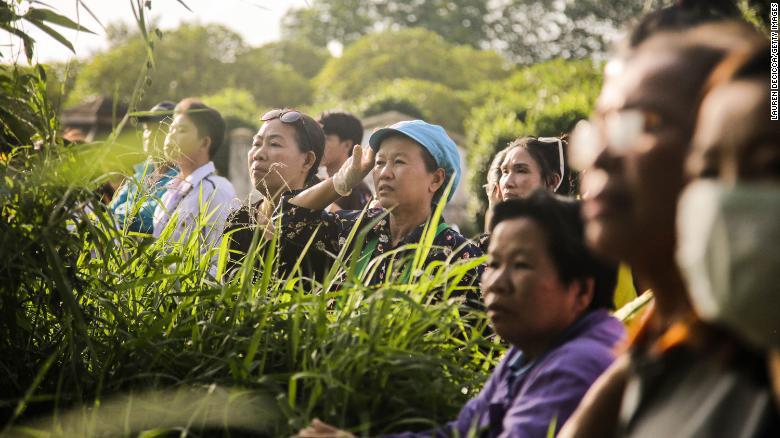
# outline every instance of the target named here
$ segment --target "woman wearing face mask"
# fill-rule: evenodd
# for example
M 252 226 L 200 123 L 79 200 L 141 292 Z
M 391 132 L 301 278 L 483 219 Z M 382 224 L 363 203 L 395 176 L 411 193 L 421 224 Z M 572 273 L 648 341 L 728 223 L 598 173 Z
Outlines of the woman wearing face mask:
M 365 272 L 367 284 L 376 284 L 382 282 L 391 275 L 409 276 L 411 269 L 409 263 L 394 263 L 401 270 L 393 273 L 389 272 L 391 257 L 382 257 L 372 265 L 371 261 L 396 249 L 420 242 L 427 223 L 431 220 L 438 203 L 445 194 L 446 185 L 451 181 L 451 190 L 443 202 L 448 202 L 460 179 L 460 157 L 455 144 L 440 126 L 429 124 L 421 120 L 401 122 L 373 133 L 369 140 L 370 149 L 365 151 L 359 146 L 355 147 L 352 156 L 334 176 L 307 190 L 284 198 L 282 216 L 284 235 L 293 244 L 303 248 L 315 230 L 319 228 L 313 247 L 325 253 L 338 254 L 361 215 L 361 211 L 340 211 L 334 214 L 323 210 L 340 196 L 346 196 L 368 173 L 372 173 L 380 207 L 367 209 L 361 223 L 366 225 L 375 219 L 379 220 L 367 233 L 357 270 L 361 273 Z M 482 251 L 441 220 L 434 232 L 433 246 L 424 264 L 434 261 L 465 260 L 481 257 Z M 482 265 L 476 265 L 460 281 L 461 285 L 473 285 L 482 269 Z M 402 251 L 391 259 L 406 259 L 410 254 L 406 251 Z M 476 293 L 470 297 L 477 301 Z
M 780 295 L 778 287 L 780 268 L 780 138 L 780 122 L 770 119 L 770 45 L 765 41 L 750 50 L 736 52 L 726 59 L 712 75 L 711 90 L 704 99 L 687 168 L 693 180 L 681 196 L 678 211 L 679 244 L 677 259 L 687 282 L 692 304 L 700 319 L 716 327 L 721 327 L 737 338 L 721 337 L 714 342 L 722 348 L 745 350 L 739 363 L 727 362 L 730 375 L 738 373 L 747 356 L 763 362 L 763 358 L 750 349 L 768 353 L 769 373 L 774 380 L 775 400 L 780 408 Z M 750 381 L 759 381 L 765 374 L 751 369 Z M 757 386 L 754 397 L 764 396 L 766 387 Z
M 242 207 L 231 216 L 226 232 L 230 239 L 229 269 L 235 269 L 246 255 L 256 234 L 260 237 L 269 237 L 273 223 L 270 219 L 282 193 L 291 190 L 299 190 L 319 182 L 316 173 L 324 152 L 325 142 L 325 135 L 319 123 L 308 115 L 289 109 L 275 109 L 266 113 L 260 118 L 263 123 L 253 140 L 253 144 L 248 153 L 248 169 L 252 183 L 263 197 L 256 203 Z M 281 256 L 283 264 L 295 260 L 295 256 L 284 251 Z M 320 265 L 309 270 L 320 271 Z

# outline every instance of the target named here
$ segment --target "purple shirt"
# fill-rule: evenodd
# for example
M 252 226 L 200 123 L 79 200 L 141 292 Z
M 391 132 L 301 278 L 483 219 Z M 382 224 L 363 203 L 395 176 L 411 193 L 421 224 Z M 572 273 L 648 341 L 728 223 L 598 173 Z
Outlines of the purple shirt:
M 415 434 L 409 433 L 393 435 L 399 437 L 432 436 L 466 436 L 474 426 L 478 436 L 499 437 L 546 437 L 549 426 L 554 418 L 558 429 L 565 423 L 593 382 L 614 360 L 613 347 L 624 335 L 624 328 L 621 322 L 610 316 L 606 310 L 600 309 L 586 314 L 566 331 L 561 342 L 552 349 L 531 363 L 525 361 L 521 351 L 512 346 L 496 368 L 479 394 L 467 403 L 460 412 L 457 420 L 440 429 Z

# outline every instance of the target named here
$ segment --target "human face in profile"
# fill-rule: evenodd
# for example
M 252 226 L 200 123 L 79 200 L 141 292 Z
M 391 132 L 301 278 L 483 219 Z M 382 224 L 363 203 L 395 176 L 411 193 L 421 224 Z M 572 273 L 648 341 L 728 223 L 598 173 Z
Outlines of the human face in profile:
M 492 325 L 498 335 L 531 356 L 543 352 L 558 339 L 561 333 L 583 313 L 592 299 L 592 293 L 582 294 L 581 284 L 577 280 L 567 284 L 561 281 L 558 268 L 548 249 L 547 237 L 543 228 L 532 219 L 521 217 L 500 222 L 493 231 L 488 251 L 488 265 L 483 274 L 481 284 L 485 306 Z

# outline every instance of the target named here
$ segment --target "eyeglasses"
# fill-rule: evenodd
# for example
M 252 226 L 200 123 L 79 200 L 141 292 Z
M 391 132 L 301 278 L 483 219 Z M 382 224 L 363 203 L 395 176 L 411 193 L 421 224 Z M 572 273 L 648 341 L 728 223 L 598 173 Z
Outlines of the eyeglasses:
M 563 145 L 561 139 L 556 137 L 540 137 L 536 140 L 543 143 L 548 143 L 557 142 L 559 155 L 559 163 L 560 177 L 558 182 L 552 192 L 556 192 L 563 182 L 565 165 L 564 166 L 564 162 Z
M 607 113 L 601 119 L 582 120 L 576 124 L 571 136 L 569 155 L 569 162 L 572 168 L 579 170 L 584 170 L 592 166 L 600 153 L 606 149 L 617 155 L 621 155 L 631 150 L 638 142 L 639 137 L 644 133 L 657 131 L 663 124 L 663 119 L 658 112 L 635 109 L 627 109 Z
M 295 110 L 285 109 L 275 109 L 263 114 L 260 118 L 261 121 L 266 122 L 277 118 L 282 122 L 286 124 L 295 124 L 300 123 L 309 150 L 313 150 L 313 142 L 312 142 L 308 132 L 303 114 Z

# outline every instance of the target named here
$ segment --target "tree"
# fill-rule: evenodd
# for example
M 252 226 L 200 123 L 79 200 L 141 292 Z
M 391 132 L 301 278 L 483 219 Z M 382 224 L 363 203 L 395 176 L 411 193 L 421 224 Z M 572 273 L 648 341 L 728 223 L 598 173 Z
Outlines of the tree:
M 326 47 L 329 43 L 334 41 L 345 45 L 353 42 L 370 31 L 375 23 L 373 6 L 372 1 L 356 0 L 314 0 L 309 8 L 292 9 L 285 14 L 281 23 L 283 39 L 304 39 L 320 47 Z
M 140 108 L 150 107 L 160 100 L 177 100 L 188 96 L 214 93 L 225 86 L 225 65 L 234 62 L 237 54 L 244 49 L 244 42 L 238 34 L 220 25 L 199 25 L 185 24 L 154 41 L 154 67 L 146 80 L 143 97 L 140 101 Z M 91 94 L 115 95 L 121 100 L 128 100 L 133 93 L 137 79 L 145 70 L 146 60 L 145 41 L 131 33 L 128 40 L 96 55 L 81 71 L 69 103 L 73 103 Z
M 362 104 L 363 108 L 362 112 L 365 116 L 380 112 L 379 109 L 387 110 L 393 108 L 392 103 L 396 105 L 394 109 L 404 112 L 403 102 L 412 109 L 417 109 L 418 113 L 407 115 L 423 118 L 429 122 L 441 125 L 451 132 L 463 133 L 463 122 L 468 113 L 469 109 L 465 98 L 444 85 L 428 81 L 413 79 L 400 79 L 380 84 L 376 87 L 377 91 L 365 98 Z
M 203 102 L 219 111 L 226 121 L 228 129 L 232 129 L 238 127 L 256 128 L 259 123 L 260 110 L 257 105 L 251 93 L 243 89 L 225 88 L 214 94 L 202 97 Z
M 242 54 L 235 62 L 225 68 L 227 79 L 222 81 L 222 85 L 229 85 L 234 88 L 248 90 L 255 99 L 255 103 L 261 107 L 290 107 L 310 103 L 313 99 L 313 90 L 308 80 L 302 76 L 292 67 L 286 64 L 276 63 L 266 58 L 260 53 L 252 51 L 247 54 Z
M 283 35 L 303 38 L 323 47 L 332 41 L 347 45 L 368 33 L 379 30 L 421 27 L 437 33 L 452 43 L 470 45 L 477 48 L 485 40 L 488 30 L 485 19 L 488 15 L 488 2 L 481 0 L 423 0 L 407 1 L 385 0 L 314 0 L 308 8 L 291 9 L 285 16 L 282 25 Z
M 478 48 L 487 36 L 487 30 L 488 2 L 483 0 L 426 0 L 408 1 L 376 0 L 374 4 L 377 16 L 384 17 L 384 23 L 388 27 L 398 26 L 408 28 L 421 27 L 437 33 L 450 43 L 470 45 Z
M 271 62 L 286 64 L 292 67 L 301 76 L 308 79 L 312 78 L 318 74 L 326 63 L 330 58 L 330 54 L 326 49 L 312 45 L 311 43 L 303 39 L 284 39 L 282 40 L 268 43 L 258 48 L 249 50 L 244 54 L 247 56 L 258 56 Z
M 439 83 L 455 90 L 465 90 L 479 82 L 497 80 L 507 76 L 508 70 L 502 57 L 493 51 L 480 52 L 469 47 L 450 45 L 441 36 L 423 29 L 405 29 L 397 31 L 387 31 L 375 34 L 367 35 L 345 49 L 341 57 L 331 59 L 314 81 L 323 97 L 332 96 L 343 99 L 353 99 L 372 92 L 371 88 L 381 82 L 403 78 L 416 79 Z
M 213 94 L 226 87 L 249 90 L 259 106 L 289 106 L 305 103 L 311 100 L 311 87 L 306 79 L 294 68 L 279 61 L 284 56 L 309 56 L 297 65 L 310 73 L 323 62 L 321 52 L 302 44 L 293 46 L 296 50 L 284 55 L 286 44 L 278 47 L 271 45 L 254 49 L 246 46 L 239 34 L 219 25 L 206 25 L 185 24 L 154 40 L 154 63 L 145 85 L 139 108 L 147 108 L 162 100 L 177 100 L 187 97 Z M 118 27 L 112 34 L 116 45 L 97 55 L 82 68 L 68 103 L 74 104 L 93 94 L 115 96 L 120 100 L 128 101 L 132 95 L 138 78 L 146 69 L 146 49 L 143 39 L 136 33 L 123 31 Z M 122 42 L 122 35 L 128 39 Z
M 379 30 L 420 27 L 433 31 L 452 43 L 494 48 L 516 63 L 527 64 L 554 58 L 577 59 L 595 55 L 605 55 L 627 25 L 646 13 L 675 3 L 697 14 L 739 17 L 740 12 L 755 22 L 766 24 L 769 16 L 768 2 L 761 0 L 633 0 L 618 2 L 611 0 L 415 0 L 411 1 L 389 0 L 312 0 L 309 8 L 291 10 L 284 19 L 283 28 L 285 35 L 304 38 L 323 47 L 332 42 L 348 45 L 363 35 Z

